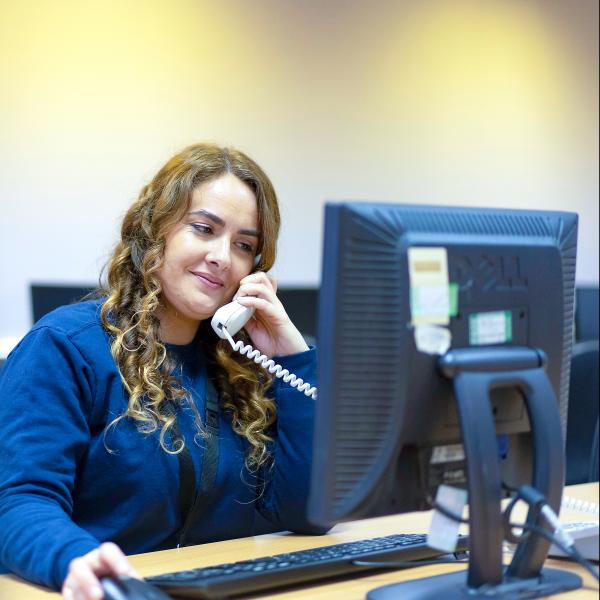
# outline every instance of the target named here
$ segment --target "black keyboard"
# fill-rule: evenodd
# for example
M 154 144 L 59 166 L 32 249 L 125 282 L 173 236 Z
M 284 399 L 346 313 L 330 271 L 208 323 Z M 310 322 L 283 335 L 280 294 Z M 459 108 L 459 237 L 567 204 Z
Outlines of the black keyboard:
M 231 563 L 199 568 L 150 577 L 145 579 L 174 597 L 211 599 L 232 597 L 310 581 L 359 573 L 363 571 L 382 568 L 382 564 L 366 565 L 355 564 L 355 561 L 400 562 L 432 559 L 445 553 L 427 547 L 425 534 L 399 534 L 345 543 Z M 464 552 L 467 548 L 467 536 L 460 536 L 456 552 Z

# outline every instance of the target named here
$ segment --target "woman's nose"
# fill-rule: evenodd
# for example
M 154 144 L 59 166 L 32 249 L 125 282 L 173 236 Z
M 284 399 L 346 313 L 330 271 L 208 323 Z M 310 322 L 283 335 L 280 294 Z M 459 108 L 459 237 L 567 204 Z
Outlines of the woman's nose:
M 231 262 L 230 245 L 229 241 L 223 238 L 214 239 L 207 254 L 207 260 L 222 269 L 225 269 L 229 267 Z

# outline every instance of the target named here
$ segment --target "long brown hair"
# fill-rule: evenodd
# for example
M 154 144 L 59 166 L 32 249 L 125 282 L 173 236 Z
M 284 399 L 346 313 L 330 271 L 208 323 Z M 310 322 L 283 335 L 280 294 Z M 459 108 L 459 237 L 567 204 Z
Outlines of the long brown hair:
M 269 270 L 274 263 L 280 220 L 277 198 L 273 186 L 265 173 L 254 161 L 238 150 L 205 143 L 188 146 L 170 159 L 141 191 L 123 219 L 120 238 L 107 265 L 106 299 L 101 310 L 102 323 L 111 335 L 111 351 L 129 396 L 127 410 L 110 425 L 126 417 L 135 421 L 140 432 L 150 433 L 160 429 L 160 444 L 166 452 L 179 452 L 183 448 L 184 440 L 174 440 L 168 447 L 165 435 L 172 427 L 176 417 L 167 404 L 181 402 L 188 395 L 180 380 L 173 373 L 175 363 L 160 339 L 157 312 L 161 304 L 161 285 L 157 275 L 163 259 L 167 234 L 189 211 L 192 193 L 199 185 L 227 173 L 233 174 L 249 186 L 257 200 L 259 237 L 257 255 L 261 255 L 255 270 Z M 267 373 L 251 361 L 232 351 L 227 340 L 220 339 L 202 322 L 199 335 L 210 374 L 219 392 L 222 407 L 230 412 L 234 431 L 245 438 L 250 445 L 245 461 L 249 468 L 255 468 L 264 463 L 268 456 L 266 445 L 270 438 L 268 432 L 276 417 L 275 405 L 265 394 L 271 380 Z

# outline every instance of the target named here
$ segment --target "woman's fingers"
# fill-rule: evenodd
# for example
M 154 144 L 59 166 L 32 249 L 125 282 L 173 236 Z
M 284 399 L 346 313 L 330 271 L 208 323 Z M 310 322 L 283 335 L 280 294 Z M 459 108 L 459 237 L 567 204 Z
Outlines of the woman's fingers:
M 99 579 L 103 576 L 111 575 L 116 576 L 126 576 L 138 577 L 124 554 L 116 544 L 108 542 L 103 544 L 98 548 L 72 561 L 69 566 L 69 571 L 64 583 L 62 592 L 64 600 L 99 600 L 104 596 Z
M 262 284 L 266 286 L 276 293 L 277 289 L 277 281 L 275 277 L 264 272 L 260 271 L 249 275 L 240 280 L 240 287 L 246 284 Z
M 63 588 L 63 597 L 67 600 L 100 600 L 103 596 L 102 588 L 91 564 L 98 563 L 98 551 L 94 551 L 96 557 L 91 557 L 89 554 L 72 561 L 69 567 L 69 573 L 65 581 Z
M 268 356 L 294 354 L 308 349 L 305 340 L 291 321 L 276 293 L 277 281 L 263 272 L 258 272 L 243 278 L 235 298 L 242 305 L 256 309 L 253 318 L 246 323 L 245 328 L 252 340 L 255 347 Z
M 244 306 L 256 309 L 256 310 L 265 312 L 268 314 L 273 313 L 274 309 L 272 303 L 268 300 L 254 296 L 255 295 L 250 295 L 246 296 L 238 296 L 237 301 Z
M 236 294 L 235 299 L 248 296 L 259 297 L 274 302 L 277 298 L 276 294 L 272 288 L 268 287 L 261 283 L 246 283 L 241 285 Z
M 100 556 L 103 566 L 109 570 L 107 572 L 118 575 L 125 575 L 135 577 L 139 577 L 122 551 L 115 543 L 108 542 L 101 545 L 99 549 Z

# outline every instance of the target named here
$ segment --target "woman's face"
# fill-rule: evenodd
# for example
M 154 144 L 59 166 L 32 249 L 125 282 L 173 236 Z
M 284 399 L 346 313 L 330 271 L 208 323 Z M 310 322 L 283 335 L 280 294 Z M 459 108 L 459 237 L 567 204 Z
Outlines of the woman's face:
M 190 342 L 194 336 L 200 321 L 212 316 L 220 306 L 229 302 L 237 290 L 241 279 L 252 271 L 258 244 L 258 214 L 256 197 L 250 187 L 234 175 L 228 173 L 203 183 L 193 191 L 190 208 L 185 218 L 167 234 L 163 263 L 158 273 L 162 286 L 162 305 L 159 314 L 161 325 L 161 338 L 166 342 L 181 344 Z

